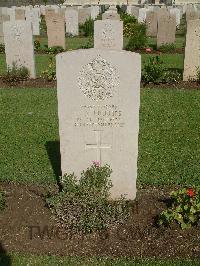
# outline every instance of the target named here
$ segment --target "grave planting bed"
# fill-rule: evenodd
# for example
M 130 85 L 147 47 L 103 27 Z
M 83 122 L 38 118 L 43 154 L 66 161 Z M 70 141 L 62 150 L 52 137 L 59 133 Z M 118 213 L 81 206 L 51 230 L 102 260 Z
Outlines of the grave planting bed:
M 200 238 L 200 227 L 197 226 L 187 230 L 181 230 L 175 223 L 171 228 L 159 227 L 156 226 L 156 217 L 167 205 L 169 188 L 164 187 L 162 188 L 149 187 L 146 189 L 140 189 L 137 196 L 137 200 L 134 205 L 130 219 L 126 224 L 113 227 L 108 230 L 97 233 L 84 235 L 80 234 L 67 233 L 57 226 L 49 211 L 45 205 L 44 196 L 50 187 L 45 186 L 21 184 L 1 183 L 0 187 L 6 194 L 6 200 L 7 208 L 0 214 L 1 224 L 0 232 L 1 236 L 1 244 L 7 252 L 18 252 L 23 253 L 70 256 L 85 256 L 90 257 L 97 256 L 114 257 L 146 258 L 169 259 L 194 259 L 200 258 L 200 248 L 199 244 Z

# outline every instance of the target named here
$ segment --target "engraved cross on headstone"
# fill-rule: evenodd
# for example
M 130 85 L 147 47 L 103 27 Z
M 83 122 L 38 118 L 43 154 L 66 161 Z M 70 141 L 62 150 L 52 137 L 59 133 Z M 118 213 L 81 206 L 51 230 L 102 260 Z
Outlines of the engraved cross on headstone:
M 86 150 L 91 149 L 96 149 L 97 153 L 96 155 L 96 159 L 101 165 L 101 150 L 104 149 L 110 149 L 111 147 L 110 145 L 106 144 L 102 144 L 101 139 L 101 132 L 103 131 L 99 130 L 94 130 L 96 141 L 96 143 L 94 144 L 89 144 L 91 143 L 85 145 Z

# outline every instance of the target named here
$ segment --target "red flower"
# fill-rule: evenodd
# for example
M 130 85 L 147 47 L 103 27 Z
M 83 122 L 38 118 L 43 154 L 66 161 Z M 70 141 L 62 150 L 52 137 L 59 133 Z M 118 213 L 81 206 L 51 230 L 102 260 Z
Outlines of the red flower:
M 146 48 L 145 51 L 147 52 L 151 52 L 153 50 L 150 48 Z
M 189 197 L 193 197 L 195 193 L 194 192 L 192 188 L 188 188 L 187 190 L 187 194 Z

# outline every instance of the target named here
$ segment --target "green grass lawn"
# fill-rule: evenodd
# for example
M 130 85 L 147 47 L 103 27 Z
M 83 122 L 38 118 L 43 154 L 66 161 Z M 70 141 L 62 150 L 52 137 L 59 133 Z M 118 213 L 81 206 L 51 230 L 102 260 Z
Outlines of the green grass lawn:
M 166 69 L 178 69 L 183 71 L 184 61 L 184 55 L 182 54 L 162 54 L 159 56 L 163 62 L 164 65 Z M 142 67 L 143 67 L 145 62 L 147 61 L 150 56 L 157 56 L 153 54 L 143 54 L 141 55 L 142 61 Z
M 141 93 L 140 127 L 139 146 L 138 175 L 138 182 L 143 185 L 148 184 L 159 185 L 182 184 L 199 184 L 200 179 L 199 175 L 200 171 L 200 134 L 200 91 L 179 90 L 143 89 Z M 38 182 L 54 182 L 58 173 L 59 165 L 58 161 L 59 155 L 59 147 L 56 89 L 0 89 L 0 110 L 1 114 L 0 135 L 1 150 L 0 159 L 0 180 L 8 180 Z
M 25 255 L 21 255 L 16 253 L 9 256 L 2 256 L 2 265 L 7 266 L 11 265 L 20 266 L 45 266 L 43 265 L 56 266 L 62 265 L 69 266 L 109 266 L 113 265 L 118 266 L 143 266 L 141 265 L 148 266 L 196 266 L 200 265 L 200 261 L 194 260 L 164 260 L 142 259 L 136 259 L 136 260 L 125 258 L 114 259 L 108 258 L 97 258 L 93 257 L 89 258 L 77 257 L 69 257 L 47 256 Z M 1 262 L 1 255 L 0 257 L 0 264 Z
M 72 49 L 72 50 L 76 49 L 80 49 L 82 45 L 84 45 L 88 42 L 90 38 L 88 37 L 67 37 L 66 39 L 65 37 L 66 49 L 68 50 Z M 42 46 L 47 45 L 48 43 L 47 37 L 41 37 L 40 40 Z
M 182 36 L 177 35 L 176 37 L 175 44 L 176 48 L 181 48 L 185 46 L 185 38 L 186 37 Z M 153 45 L 155 46 L 157 42 L 157 38 L 155 37 L 156 38 L 152 37 L 148 37 L 148 43 L 149 45 Z

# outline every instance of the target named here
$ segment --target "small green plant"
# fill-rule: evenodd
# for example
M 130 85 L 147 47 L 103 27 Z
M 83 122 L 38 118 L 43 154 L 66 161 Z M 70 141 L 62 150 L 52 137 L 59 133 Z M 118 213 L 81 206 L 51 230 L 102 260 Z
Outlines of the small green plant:
M 173 83 L 178 82 L 182 80 L 182 73 L 179 71 L 175 69 L 165 69 L 163 72 L 162 79 L 162 83 Z
M 46 46 L 45 45 L 44 51 L 45 53 L 55 55 L 59 53 L 60 53 L 64 52 L 64 48 L 60 46 L 56 46 L 50 47 L 49 48 Z
M 126 50 L 135 51 L 133 50 L 141 49 L 145 47 L 147 43 L 146 29 L 146 25 L 145 24 L 135 23 L 127 23 L 124 27 L 124 35 L 125 37 L 129 37 L 129 39 L 128 43 L 126 47 Z
M 87 43 L 81 46 L 81 49 L 86 49 L 93 48 L 94 47 L 94 43 L 93 38 L 90 38 L 87 42 Z
M 77 232 L 88 233 L 105 229 L 110 225 L 122 223 L 129 217 L 130 211 L 130 203 L 122 197 L 117 201 L 113 201 L 109 199 L 112 184 L 109 178 L 112 172 L 112 171 L 108 165 L 100 166 L 98 162 L 94 162 L 93 165 L 81 173 L 80 181 L 74 174 L 65 175 L 62 180 L 63 190 L 58 194 L 47 198 L 48 205 L 56 217 L 59 224 L 66 230 L 70 230 L 73 232 Z
M 134 23 L 137 23 L 137 19 L 133 16 L 129 14 L 122 12 L 121 11 L 120 16 L 120 17 L 123 22 L 124 27 L 126 24 Z
M 35 51 L 39 51 L 41 48 L 41 44 L 39 40 L 35 40 L 34 43 L 34 49 Z
M 4 209 L 5 207 L 5 195 L 1 190 L 0 192 L 0 211 Z
M 0 46 L 0 53 L 4 54 L 5 52 L 5 45 L 1 43 Z
M 41 77 L 48 80 L 49 81 L 57 80 L 56 79 L 56 64 L 55 59 L 54 57 L 50 57 L 49 59 L 48 66 L 46 70 L 42 71 Z
M 30 77 L 30 73 L 28 69 L 24 66 L 19 66 L 15 63 L 17 62 L 13 62 L 13 64 L 11 68 L 10 66 L 7 70 L 6 74 L 4 74 L 3 79 L 7 82 L 17 82 L 21 81 L 26 80 Z
M 142 71 L 142 81 L 146 83 L 153 83 L 158 84 L 162 82 L 163 72 L 164 74 L 164 68 L 163 63 L 160 58 L 161 57 L 157 56 L 155 57 L 149 57 L 148 61 L 144 64 L 144 67 Z
M 153 57 L 149 57 L 148 61 L 145 63 L 142 72 L 142 81 L 147 84 L 150 83 L 158 84 L 161 83 L 172 83 L 180 81 L 182 78 L 182 73 L 180 73 L 180 71 L 172 69 L 165 69 L 164 66 L 163 62 L 160 58 L 159 56 L 151 56 Z
M 170 194 L 171 198 L 171 204 L 169 208 L 161 213 L 158 221 L 159 225 L 164 225 L 169 226 L 172 222 L 176 222 L 180 225 L 182 229 L 186 229 L 191 227 L 192 226 L 197 224 L 200 220 L 200 187 L 192 187 L 190 188 L 184 188 L 177 191 L 174 191 Z
M 197 71 L 196 78 L 197 83 L 199 83 L 200 85 L 200 67 L 197 67 Z
M 80 30 L 80 35 L 82 35 L 86 37 L 89 37 L 94 35 L 94 20 L 90 18 L 89 19 L 88 18 L 84 24 L 80 24 L 79 28 Z
M 175 52 L 176 48 L 176 45 L 172 43 L 170 44 L 165 44 L 160 46 L 157 50 L 159 50 L 161 52 L 166 53 L 170 53 Z

